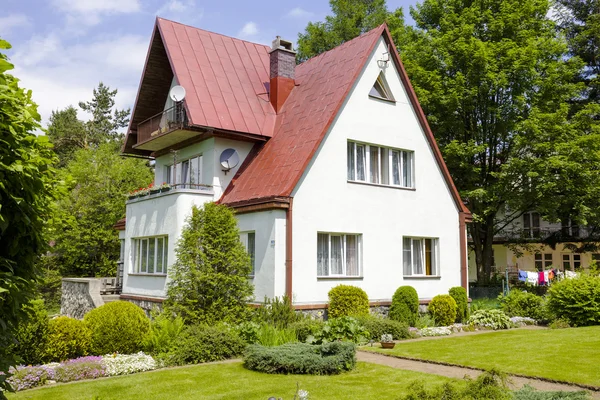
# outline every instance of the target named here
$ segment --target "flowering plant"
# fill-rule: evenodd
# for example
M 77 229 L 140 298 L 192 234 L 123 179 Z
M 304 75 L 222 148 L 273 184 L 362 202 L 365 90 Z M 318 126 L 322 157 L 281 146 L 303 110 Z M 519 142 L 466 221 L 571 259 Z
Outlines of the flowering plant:
M 517 317 L 511 317 L 510 320 L 513 324 L 517 326 L 535 325 L 538 323 L 535 319 L 527 317 L 521 317 L 515 316 Z
M 437 336 L 443 336 L 450 335 L 452 332 L 450 328 L 446 327 L 432 327 L 430 328 L 424 328 L 420 330 L 420 335 L 424 337 Z
M 382 334 L 380 342 L 386 343 L 389 342 L 393 342 L 393 336 L 390 334 Z
M 128 194 L 130 196 L 142 196 L 146 195 L 150 193 L 150 190 L 154 188 L 154 183 L 152 182 L 146 187 L 140 188 L 133 191 Z
M 63 382 L 76 381 L 86 379 L 92 379 L 107 376 L 105 367 L 102 363 L 102 357 L 98 356 L 89 356 L 83 357 L 66 361 L 62 363 L 54 368 L 54 379 L 59 382 Z
M 106 369 L 106 375 L 111 376 L 129 374 L 139 372 L 152 370 L 157 368 L 157 362 L 149 355 L 144 354 L 142 351 L 136 354 L 126 355 L 119 354 L 107 355 L 103 357 L 102 362 L 103 365 Z
M 45 366 L 18 366 L 16 369 L 11 367 L 9 371 L 12 375 L 6 380 L 16 392 L 17 391 L 28 389 L 45 384 L 49 380 L 54 379 L 54 372 L 52 368 Z

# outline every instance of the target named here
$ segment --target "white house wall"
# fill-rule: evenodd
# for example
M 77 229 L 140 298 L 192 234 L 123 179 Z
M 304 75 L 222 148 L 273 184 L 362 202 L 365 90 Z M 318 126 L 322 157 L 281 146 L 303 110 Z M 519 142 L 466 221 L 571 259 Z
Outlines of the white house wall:
M 295 304 L 325 303 L 329 289 L 340 284 L 347 284 L 363 287 L 371 300 L 389 300 L 398 286 L 407 285 L 415 286 L 420 298 L 431 298 L 461 284 L 459 232 L 459 213 L 401 82 L 400 77 L 391 60 L 385 74 L 396 104 L 369 98 L 368 94 L 380 72 L 377 62 L 388 47 L 381 38 L 366 66 L 293 194 L 293 294 Z M 348 140 L 414 151 L 415 190 L 385 187 L 347 182 L 347 144 Z M 317 278 L 317 232 L 354 233 L 362 234 L 362 253 L 363 277 L 359 279 L 343 279 Z M 403 278 L 402 257 L 402 236 L 439 238 L 439 250 L 441 270 L 438 278 Z

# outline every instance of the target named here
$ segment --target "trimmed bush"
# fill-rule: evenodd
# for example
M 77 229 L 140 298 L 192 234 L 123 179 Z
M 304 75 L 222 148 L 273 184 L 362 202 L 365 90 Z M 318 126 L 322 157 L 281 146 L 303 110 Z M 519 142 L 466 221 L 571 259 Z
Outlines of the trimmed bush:
M 544 302 L 543 298 L 534 294 L 512 289 L 508 296 L 499 296 L 499 300 L 501 304 L 501 309 L 510 317 L 515 317 L 515 316 L 532 318 L 538 321 L 544 320 Z
M 294 330 L 299 342 L 306 342 L 309 337 L 312 336 L 314 337 L 317 333 L 321 331 L 324 325 L 323 321 L 306 318 L 302 320 L 296 322 L 290 325 L 290 328 Z
M 150 323 L 149 319 L 141 308 L 127 301 L 116 301 L 104 305 L 88 312 L 84 317 L 84 322 L 90 329 L 92 333 L 92 345 L 91 350 L 92 354 L 101 355 L 117 352 L 127 354 L 135 353 L 141 350 L 143 346 L 143 341 L 149 330 Z
M 354 286 L 346 285 L 338 285 L 330 290 L 328 294 L 329 298 L 328 313 L 328 318 L 335 318 L 347 316 L 352 316 L 367 315 L 369 312 L 369 303 L 367 293 L 362 289 Z
M 245 353 L 244 360 L 244 366 L 249 369 L 272 374 L 300 374 L 323 375 L 339 374 L 343 371 L 348 371 L 354 369 L 356 362 L 356 350 L 354 344 L 346 342 L 334 342 L 321 345 L 313 345 L 302 343 L 287 344 L 275 347 L 267 347 L 256 345 L 249 346 Z
M 457 304 L 452 296 L 443 294 L 435 296 L 431 301 L 428 306 L 428 311 L 432 316 L 436 322 L 440 326 L 448 326 L 454 323 L 456 319 L 457 311 Z
M 472 313 L 467 323 L 474 326 L 496 330 L 503 329 L 508 329 L 512 327 L 512 323 L 507 315 L 503 311 L 499 310 L 495 310 L 479 310 Z
M 46 348 L 48 340 L 48 332 L 49 318 L 43 300 L 34 300 L 22 306 L 27 316 L 27 319 L 20 321 L 17 327 L 17 331 L 15 335 L 16 343 L 13 347 L 10 352 L 17 355 L 21 358 L 20 363 L 27 365 L 31 365 L 42 364 L 44 361 Z
M 600 277 L 588 275 L 583 275 L 578 277 L 570 279 L 565 279 L 552 285 L 548 291 L 547 308 L 557 318 L 565 320 L 572 326 L 587 326 L 600 324 Z
M 415 326 L 418 317 L 419 301 L 418 295 L 415 289 L 410 286 L 401 286 L 396 291 L 393 296 L 389 314 L 389 318 L 393 320 L 403 322 L 411 326 Z
M 167 365 L 182 365 L 224 360 L 241 355 L 246 345 L 242 339 L 232 330 L 222 326 L 192 325 L 185 328 L 176 340 L 172 349 L 164 358 Z
M 457 314 L 455 322 L 460 323 L 466 322 L 469 317 L 469 311 L 467 291 L 463 287 L 457 286 L 459 287 L 453 287 L 449 290 L 449 294 L 455 301 L 457 305 Z
M 50 320 L 48 328 L 49 332 L 45 358 L 46 361 L 56 362 L 88 355 L 91 347 L 92 338 L 92 334 L 90 330 L 83 321 L 72 318 L 63 316 Z
M 389 319 L 368 315 L 356 318 L 364 327 L 369 334 L 369 339 L 379 341 L 383 334 L 391 334 L 394 340 L 397 340 L 409 338 L 410 336 L 407 323 L 396 321 Z

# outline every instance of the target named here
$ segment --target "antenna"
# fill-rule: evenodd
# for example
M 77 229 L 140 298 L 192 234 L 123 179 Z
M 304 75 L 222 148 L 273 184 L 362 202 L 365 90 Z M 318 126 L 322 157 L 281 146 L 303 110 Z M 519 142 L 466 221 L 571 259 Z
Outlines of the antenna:
M 228 148 L 223 151 L 220 156 L 220 162 L 224 172 L 227 172 L 238 165 L 240 160 L 239 155 L 236 150 L 232 148 Z
M 184 100 L 186 95 L 186 91 L 184 87 L 177 85 L 170 89 L 169 96 L 174 102 L 179 102 Z

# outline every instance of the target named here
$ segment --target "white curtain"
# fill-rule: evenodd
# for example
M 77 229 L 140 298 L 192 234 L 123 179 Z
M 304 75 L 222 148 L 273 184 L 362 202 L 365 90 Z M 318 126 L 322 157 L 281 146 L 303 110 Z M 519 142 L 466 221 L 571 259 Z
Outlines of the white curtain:
M 415 275 L 419 275 L 423 274 L 423 240 L 417 239 L 412 239 L 413 249 L 413 268 Z
M 347 168 L 348 180 L 355 180 L 355 144 L 351 142 L 348 142 L 347 147 Z
M 375 146 L 369 146 L 370 160 L 370 183 L 379 183 L 379 148 Z
M 359 276 L 360 274 L 359 268 L 358 251 L 358 235 L 346 235 L 346 276 Z
M 396 185 L 400 185 L 400 152 L 398 151 L 392 151 L 392 166 L 393 184 Z
M 359 181 L 366 181 L 365 175 L 366 159 L 366 150 L 364 145 L 362 145 L 356 144 L 357 162 L 357 175 L 356 179 Z
M 403 241 L 403 275 L 408 276 L 412 275 L 412 258 L 411 239 L 409 238 L 404 238 Z
M 342 236 L 330 236 L 331 244 L 331 275 L 341 275 L 344 273 L 343 266 L 343 245 Z
M 318 276 L 329 276 L 329 236 L 326 234 L 318 234 L 317 247 L 317 272 Z

